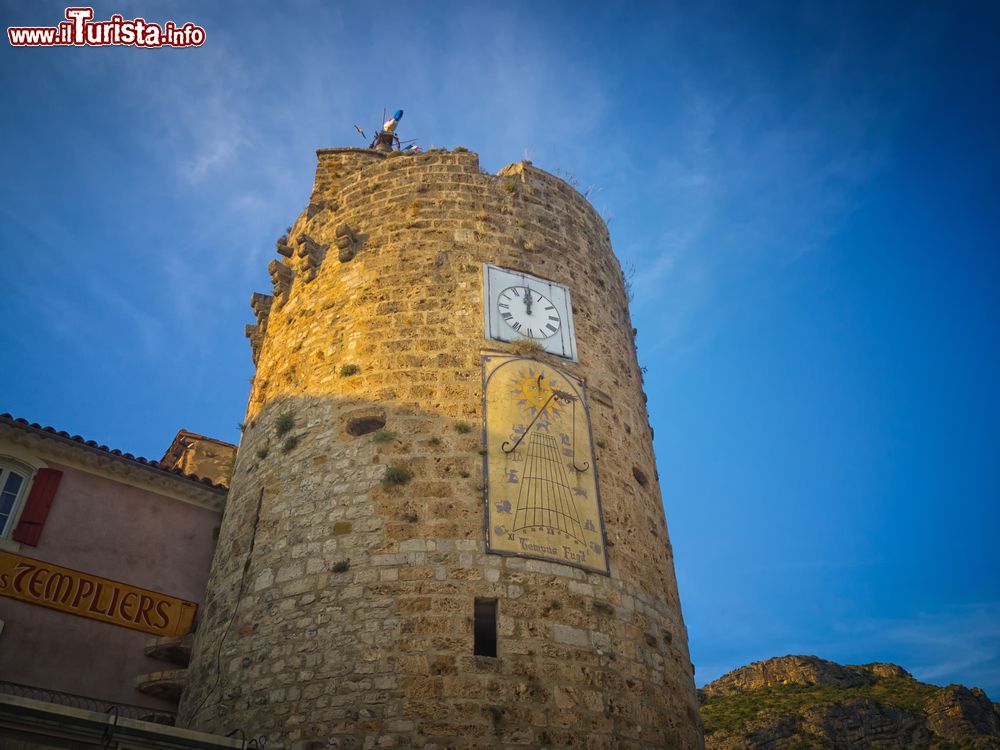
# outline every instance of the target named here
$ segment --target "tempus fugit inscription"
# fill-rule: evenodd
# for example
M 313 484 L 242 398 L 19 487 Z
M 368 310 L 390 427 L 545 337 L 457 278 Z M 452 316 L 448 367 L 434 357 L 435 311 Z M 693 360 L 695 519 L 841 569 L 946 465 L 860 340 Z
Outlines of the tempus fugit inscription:
M 489 551 L 550 560 L 603 573 L 608 572 L 599 494 L 589 419 L 583 384 L 557 369 L 532 359 L 505 357 L 483 357 L 484 379 L 486 463 L 486 534 Z

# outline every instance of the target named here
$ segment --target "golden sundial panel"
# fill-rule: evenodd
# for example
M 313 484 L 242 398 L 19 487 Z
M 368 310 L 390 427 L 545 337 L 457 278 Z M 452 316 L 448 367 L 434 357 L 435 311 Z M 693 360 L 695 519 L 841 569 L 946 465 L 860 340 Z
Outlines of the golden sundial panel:
M 589 417 L 582 383 L 557 369 L 528 358 L 489 356 L 483 358 L 485 438 L 486 444 L 486 541 L 490 552 L 551 560 L 607 574 L 608 568 Z

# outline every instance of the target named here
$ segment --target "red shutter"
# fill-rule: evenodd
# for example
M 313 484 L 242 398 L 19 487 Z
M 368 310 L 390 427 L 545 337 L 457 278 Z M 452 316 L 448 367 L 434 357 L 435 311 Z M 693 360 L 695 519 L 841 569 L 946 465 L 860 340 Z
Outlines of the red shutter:
M 30 493 L 25 503 L 19 522 L 12 535 L 13 539 L 31 546 L 37 546 L 40 536 L 62 476 L 63 472 L 52 469 L 43 468 L 37 471 Z

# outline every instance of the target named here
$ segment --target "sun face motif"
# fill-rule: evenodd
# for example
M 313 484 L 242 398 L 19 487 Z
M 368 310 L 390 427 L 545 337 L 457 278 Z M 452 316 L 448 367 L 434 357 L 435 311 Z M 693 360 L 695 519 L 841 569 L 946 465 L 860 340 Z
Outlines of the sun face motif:
M 558 387 L 558 382 L 545 371 L 528 366 L 527 370 L 519 369 L 516 376 L 511 379 L 512 393 L 518 404 L 532 416 L 536 415 L 540 410 L 544 410 L 546 416 L 550 418 L 557 418 L 561 415 L 563 406 L 559 398 L 553 398 L 553 393 Z

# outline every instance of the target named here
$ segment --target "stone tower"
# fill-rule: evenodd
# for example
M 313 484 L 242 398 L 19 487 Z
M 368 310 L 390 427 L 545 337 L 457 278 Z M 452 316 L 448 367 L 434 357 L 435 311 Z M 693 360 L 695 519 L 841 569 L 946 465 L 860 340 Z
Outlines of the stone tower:
M 567 183 L 524 162 L 485 175 L 475 154 L 462 149 L 410 155 L 345 148 L 321 150 L 310 204 L 279 243 L 270 268 L 274 295 L 252 295 L 257 324 L 246 327 L 257 371 L 181 710 L 181 724 L 222 734 L 267 735 L 269 748 L 701 748 L 696 698 L 624 284 L 604 223 L 585 198 Z

